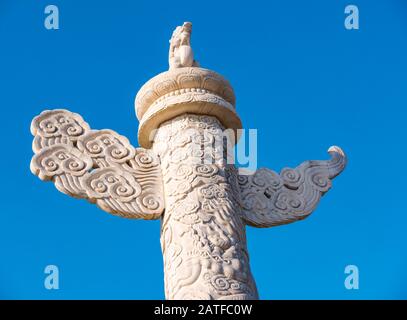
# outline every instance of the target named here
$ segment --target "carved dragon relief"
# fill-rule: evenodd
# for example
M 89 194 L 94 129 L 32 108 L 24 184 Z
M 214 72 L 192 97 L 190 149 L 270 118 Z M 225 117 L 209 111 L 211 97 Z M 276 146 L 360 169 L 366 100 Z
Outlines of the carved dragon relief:
M 151 149 L 134 148 L 125 137 L 111 130 L 92 130 L 80 115 L 66 110 L 47 110 L 32 120 L 31 131 L 34 136 L 33 147 L 34 155 L 31 162 L 31 171 L 42 180 L 53 182 L 59 191 L 74 197 L 88 200 L 107 212 L 127 218 L 142 219 L 161 219 L 161 242 L 164 262 L 166 299 L 258 299 L 258 294 L 250 269 L 245 230 L 246 225 L 257 227 L 271 227 L 303 219 L 315 210 L 320 199 L 331 188 L 331 182 L 346 166 L 346 157 L 340 147 L 329 148 L 330 160 L 320 161 L 306 161 L 295 169 L 285 168 L 280 174 L 265 168 L 258 169 L 253 175 L 242 175 L 233 164 L 228 163 L 228 148 L 224 139 L 224 130 L 239 125 L 240 121 L 234 111 L 234 94 L 228 82 L 214 72 L 194 66 L 193 55 L 178 61 L 189 61 L 187 66 L 171 62 L 178 53 L 170 56 L 170 71 L 150 80 L 140 91 L 136 101 L 137 114 L 143 127 L 149 129 Z M 190 26 L 185 24 L 173 34 L 174 47 L 181 43 L 189 44 Z M 188 37 L 178 43 L 177 37 Z M 185 99 L 186 93 L 195 99 Z M 209 97 L 202 99 L 202 91 Z M 161 121 L 151 121 L 159 116 Z M 143 142 L 142 146 L 150 148 L 148 144 Z M 173 112 L 181 108 L 182 112 Z

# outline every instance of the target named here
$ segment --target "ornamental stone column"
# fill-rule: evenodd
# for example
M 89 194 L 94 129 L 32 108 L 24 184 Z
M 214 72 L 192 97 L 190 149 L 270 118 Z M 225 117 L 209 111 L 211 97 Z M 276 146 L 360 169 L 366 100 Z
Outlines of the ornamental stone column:
M 161 243 L 164 262 L 166 299 L 234 299 L 239 300 L 258 299 L 256 285 L 250 270 L 245 231 L 246 225 L 262 228 L 280 225 L 303 219 L 313 212 L 321 197 L 331 188 L 331 180 L 343 170 L 347 159 L 340 147 L 331 147 L 328 151 L 332 159 L 323 161 L 307 161 L 295 168 L 285 168 L 279 174 L 263 167 L 249 175 L 239 172 L 231 159 L 232 147 L 237 140 L 242 123 L 235 109 L 235 95 L 229 82 L 216 72 L 200 67 L 193 54 L 190 41 L 192 25 L 187 22 L 175 29 L 170 41 L 169 70 L 149 80 L 138 92 L 135 102 L 136 112 L 139 123 L 138 139 L 140 147 L 134 148 L 126 138 L 111 130 L 92 130 L 80 115 L 64 110 L 46 110 L 33 119 L 31 130 L 34 136 L 33 149 L 35 153 L 31 163 L 31 171 L 41 179 L 53 181 L 59 191 L 74 197 L 86 199 L 107 212 L 128 218 L 145 219 L 161 219 Z

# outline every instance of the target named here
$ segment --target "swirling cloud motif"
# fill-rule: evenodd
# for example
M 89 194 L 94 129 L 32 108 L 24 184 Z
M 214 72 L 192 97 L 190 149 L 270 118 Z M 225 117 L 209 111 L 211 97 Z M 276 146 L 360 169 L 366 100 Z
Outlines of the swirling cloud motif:
M 307 161 L 303 163 L 295 169 L 286 168 L 281 171 L 280 175 L 273 171 L 268 169 L 262 168 L 258 170 L 251 176 L 239 176 L 238 181 L 241 193 L 241 205 L 243 209 L 244 217 L 243 217 L 247 224 L 258 227 L 269 227 L 288 223 L 305 218 L 313 212 L 317 206 L 321 198 L 331 187 L 331 180 L 334 178 L 345 168 L 347 160 L 343 151 L 338 147 L 331 147 L 328 151 L 331 156 L 331 160 L 321 161 Z
M 77 198 L 84 198 L 95 204 L 105 211 L 117 215 L 129 218 L 144 219 L 159 219 L 164 209 L 164 202 L 160 162 L 158 158 L 152 151 L 133 147 L 126 138 L 111 130 L 91 130 L 88 124 L 77 114 L 64 110 L 52 110 L 43 112 L 33 120 L 31 130 L 34 136 L 33 149 L 35 154 L 31 162 L 31 171 L 41 179 L 47 181 L 53 181 L 57 189 L 62 192 Z
M 217 165 L 211 164 L 201 164 L 194 166 L 194 172 L 195 172 L 197 176 L 199 176 L 207 178 L 214 176 L 218 173 L 219 169 Z
M 74 176 L 84 176 L 92 167 L 92 160 L 88 157 L 84 155 L 78 150 L 67 145 L 60 144 L 44 148 L 43 150 L 34 156 L 31 162 L 31 171 L 42 180 L 51 180 L 56 176 L 63 174 L 70 174 Z
M 141 194 L 141 187 L 140 185 L 131 174 L 122 170 L 117 167 L 105 168 L 97 169 L 92 172 L 84 179 L 82 184 L 87 191 L 88 195 L 91 200 L 111 197 L 112 199 L 124 202 L 129 202 L 137 197 Z
M 135 150 L 130 144 L 127 138 L 124 137 L 111 130 L 93 130 L 88 133 L 78 140 L 78 149 L 82 151 L 93 158 L 104 159 L 111 164 L 120 163 L 124 163 L 135 157 Z
M 81 185 L 81 178 L 87 174 L 92 167 L 93 163 L 91 158 L 84 155 L 78 150 L 69 146 L 70 145 L 57 144 L 43 149 L 33 157 L 30 166 L 32 173 L 38 176 L 41 180 L 48 181 L 50 180 L 54 182 L 56 187 L 59 191 L 69 195 L 81 198 L 85 197 L 86 192 Z
M 216 291 L 218 294 L 227 296 L 239 294 L 245 294 L 247 291 L 247 286 L 245 283 L 232 279 L 221 274 L 207 273 L 203 275 L 203 279 L 209 283 Z
M 184 224 L 189 225 L 195 224 L 199 222 L 200 220 L 200 216 L 198 210 L 200 209 L 200 205 L 199 201 L 196 200 L 191 197 L 186 197 L 188 198 L 184 201 L 174 209 L 172 214 L 173 214 L 174 219 Z
M 136 150 L 136 154 L 132 160 L 130 161 L 135 163 L 131 166 L 135 169 L 140 168 L 146 169 L 150 169 L 156 167 L 158 167 L 160 164 L 157 158 L 153 156 L 153 154 L 141 148 L 137 148 Z
M 35 137 L 33 143 L 33 148 L 34 152 L 39 152 L 42 148 L 60 143 L 65 144 L 71 144 L 76 141 L 82 136 L 90 130 L 89 125 L 84 121 L 80 115 L 64 110 L 57 109 L 50 111 L 48 110 L 41 113 L 41 114 L 34 118 L 31 124 L 31 132 Z

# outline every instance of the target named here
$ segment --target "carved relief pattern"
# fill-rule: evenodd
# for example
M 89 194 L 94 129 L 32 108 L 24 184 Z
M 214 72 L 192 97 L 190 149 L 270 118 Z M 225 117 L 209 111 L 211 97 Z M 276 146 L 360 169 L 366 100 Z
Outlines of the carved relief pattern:
M 161 124 L 155 136 L 152 150 L 132 147 L 127 139 L 111 130 L 91 130 L 88 124 L 78 115 L 65 110 L 45 111 L 33 119 L 31 130 L 34 136 L 33 147 L 35 154 L 31 162 L 31 171 L 41 179 L 53 182 L 58 190 L 74 197 L 86 199 L 108 212 L 128 218 L 161 219 L 161 241 L 164 260 L 166 299 L 258 299 L 257 289 L 251 274 L 246 243 L 245 226 L 268 227 L 291 222 L 305 218 L 315 209 L 321 197 L 331 186 L 331 180 L 343 170 L 346 164 L 346 157 L 339 147 L 330 147 L 331 160 L 305 162 L 295 169 L 285 168 L 279 174 L 263 168 L 248 176 L 239 175 L 234 165 L 227 164 L 228 156 L 224 128 L 217 118 L 205 115 L 185 114 Z
M 216 72 L 207 69 L 199 68 L 190 68 L 186 67 L 171 70 L 170 72 L 165 72 L 158 75 L 148 81 L 143 86 L 137 94 L 135 103 L 137 107 L 137 115 L 140 120 L 148 108 L 155 103 L 159 103 L 173 96 L 181 95 L 186 93 L 211 94 L 214 96 L 219 96 L 233 107 L 235 104 L 235 95 L 233 89 L 228 81 Z
M 246 244 L 245 227 L 241 218 L 241 209 L 239 203 L 239 191 L 237 171 L 234 165 L 227 165 L 223 144 L 223 127 L 215 117 L 187 114 L 175 118 L 162 124 L 155 137 L 153 150 L 160 156 L 166 200 L 166 210 L 163 216 L 161 240 L 164 259 L 166 298 L 171 299 L 258 299 L 257 290 L 251 274 Z
M 41 179 L 53 181 L 58 190 L 71 196 L 88 200 L 107 212 L 129 218 L 158 219 L 164 209 L 164 201 L 162 191 L 162 180 L 159 160 L 151 151 L 140 148 L 135 149 L 126 138 L 111 130 L 91 130 L 88 124 L 78 115 L 65 110 L 54 110 L 43 112 L 32 121 L 31 131 L 34 136 L 33 147 L 35 154 L 31 162 L 31 171 Z
M 287 168 L 283 169 L 280 174 L 265 168 L 258 169 L 253 175 L 239 175 L 239 184 L 241 192 L 241 202 L 243 209 L 245 222 L 250 225 L 257 227 L 269 227 L 288 223 L 305 218 L 315 210 L 321 198 L 331 187 L 331 180 L 335 177 L 345 168 L 347 160 L 345 155 L 339 147 L 331 147 L 328 151 L 333 159 L 322 161 L 307 161 L 303 163 L 295 169 Z

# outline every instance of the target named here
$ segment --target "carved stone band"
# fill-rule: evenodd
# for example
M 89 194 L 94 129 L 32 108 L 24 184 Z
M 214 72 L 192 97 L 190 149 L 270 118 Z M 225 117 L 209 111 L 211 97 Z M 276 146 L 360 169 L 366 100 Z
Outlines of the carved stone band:
M 140 90 L 136 97 L 135 104 L 137 117 L 140 121 L 139 132 L 138 136 L 140 145 L 146 148 L 150 148 L 154 139 L 155 130 L 164 122 L 186 113 L 210 115 L 218 118 L 226 129 L 232 129 L 236 131 L 242 128 L 241 120 L 235 111 L 235 96 L 232 88 L 229 82 L 220 75 L 212 71 L 206 69 L 194 67 L 187 68 L 179 68 L 162 73 L 148 81 Z M 236 141 L 240 138 L 236 135 Z

